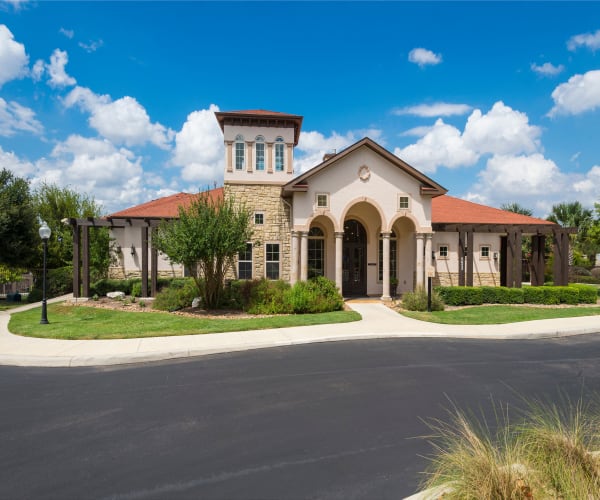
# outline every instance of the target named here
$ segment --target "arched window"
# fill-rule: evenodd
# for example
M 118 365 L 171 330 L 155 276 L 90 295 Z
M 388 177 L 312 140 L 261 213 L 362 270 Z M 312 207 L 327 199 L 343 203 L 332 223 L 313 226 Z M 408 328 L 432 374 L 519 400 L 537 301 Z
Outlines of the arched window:
M 281 137 L 277 137 L 275 141 L 275 171 L 284 171 L 284 154 L 285 148 L 284 139 Z
M 310 230 L 308 236 L 308 278 L 319 276 L 324 276 L 325 252 L 325 235 L 322 229 L 314 225 Z
M 390 278 L 397 278 L 397 238 L 396 234 L 393 230 L 390 237 Z M 378 278 L 379 282 L 383 280 L 383 238 L 380 233 L 379 244 L 379 255 L 378 262 L 379 260 Z
M 241 135 L 237 135 L 235 139 L 235 170 L 243 170 L 245 165 L 245 148 L 244 137 Z
M 265 141 L 264 136 L 260 135 L 255 138 L 256 144 L 256 171 L 263 171 L 265 168 Z

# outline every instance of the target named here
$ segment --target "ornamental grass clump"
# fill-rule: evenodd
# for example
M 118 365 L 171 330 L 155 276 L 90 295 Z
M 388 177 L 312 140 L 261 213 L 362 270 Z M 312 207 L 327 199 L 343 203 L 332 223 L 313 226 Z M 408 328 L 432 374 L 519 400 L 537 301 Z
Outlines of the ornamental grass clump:
M 445 488 L 444 499 L 490 500 L 557 499 L 591 500 L 600 498 L 600 458 L 598 454 L 600 439 L 598 404 L 584 404 L 581 400 L 574 404 L 567 400 L 561 405 L 536 401 L 527 404 L 516 423 L 509 422 L 507 409 L 495 414 L 495 430 L 491 430 L 486 420 L 466 413 L 454 407 L 450 414 L 449 424 L 438 419 L 426 422 L 434 434 L 427 437 L 434 449 L 426 480 L 422 483 L 425 488 Z
M 403 294 L 402 299 L 402 307 L 407 310 L 412 311 L 427 311 L 428 307 L 428 296 L 426 291 L 422 288 L 418 288 L 413 292 L 408 292 Z M 431 302 L 431 311 L 444 311 L 444 303 L 440 296 L 436 291 L 432 291 Z

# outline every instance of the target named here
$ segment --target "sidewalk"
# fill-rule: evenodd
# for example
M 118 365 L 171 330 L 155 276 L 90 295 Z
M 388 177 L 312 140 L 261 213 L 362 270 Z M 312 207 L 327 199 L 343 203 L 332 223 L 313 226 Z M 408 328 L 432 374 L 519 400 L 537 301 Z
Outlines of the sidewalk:
M 22 337 L 8 333 L 9 314 L 41 305 L 31 304 L 8 311 L 0 311 L 0 365 L 58 367 L 110 365 L 153 361 L 188 357 L 272 347 L 298 345 L 307 343 L 387 338 L 407 338 L 416 337 L 501 340 L 508 339 L 537 339 L 596 333 L 600 333 L 600 316 L 533 321 L 500 325 L 443 325 L 418 321 L 402 316 L 377 301 L 351 301 L 347 304 L 364 318 L 359 322 L 263 330 L 199 335 L 110 340 L 57 340 Z M 69 299 L 66 295 L 48 302 L 54 302 Z

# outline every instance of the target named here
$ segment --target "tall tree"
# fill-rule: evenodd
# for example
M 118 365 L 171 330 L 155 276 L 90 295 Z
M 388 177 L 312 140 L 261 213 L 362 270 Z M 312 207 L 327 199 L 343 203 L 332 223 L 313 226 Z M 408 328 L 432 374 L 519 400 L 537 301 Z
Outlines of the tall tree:
M 227 269 L 233 262 L 237 254 L 244 249 L 252 234 L 250 223 L 250 213 L 245 207 L 236 205 L 232 197 L 213 199 L 206 193 L 201 193 L 189 207 L 179 209 L 179 219 L 162 223 L 153 237 L 153 245 L 167 255 L 172 262 L 184 265 L 193 277 L 206 307 L 215 308 L 220 305 L 224 284 L 224 279 Z
M 32 264 L 38 255 L 40 246 L 40 240 L 37 233 L 38 223 L 33 205 L 28 181 L 16 176 L 10 171 L 3 168 L 0 172 L 0 242 L 0 263 L 10 267 L 17 267 L 26 268 Z
M 53 184 L 43 183 L 34 191 L 34 199 L 35 207 L 40 218 L 46 221 L 52 231 L 52 237 L 48 244 L 48 265 L 50 269 L 63 267 L 72 265 L 73 252 L 72 233 L 71 227 L 62 223 L 63 218 L 99 217 L 101 213 L 101 206 L 95 202 L 93 197 L 79 193 L 67 187 L 59 187 Z M 95 228 L 90 231 L 90 266 L 94 279 L 105 276 L 110 264 L 109 246 L 110 242 L 108 228 Z
M 523 215 L 529 216 L 533 216 L 533 211 L 520 205 L 520 204 L 516 202 L 502 204 L 500 208 L 503 210 Z
M 588 257 L 588 261 L 595 252 L 589 244 L 589 231 L 594 222 L 592 210 L 583 208 L 580 202 L 563 203 L 553 205 L 551 212 L 547 219 L 564 227 L 575 227 L 579 230 L 576 235 L 570 235 L 571 241 L 574 248 Z M 573 257 L 570 249 L 569 256 L 569 264 L 573 265 Z

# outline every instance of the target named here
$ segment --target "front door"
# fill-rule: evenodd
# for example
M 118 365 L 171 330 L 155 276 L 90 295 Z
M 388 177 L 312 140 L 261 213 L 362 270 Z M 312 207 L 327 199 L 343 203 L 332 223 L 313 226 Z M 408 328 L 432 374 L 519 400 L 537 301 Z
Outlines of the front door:
M 342 294 L 345 296 L 360 295 L 366 295 L 367 288 L 366 277 L 366 232 L 361 223 L 353 219 L 345 221 L 344 228 L 343 253 L 342 271 L 343 269 Z

